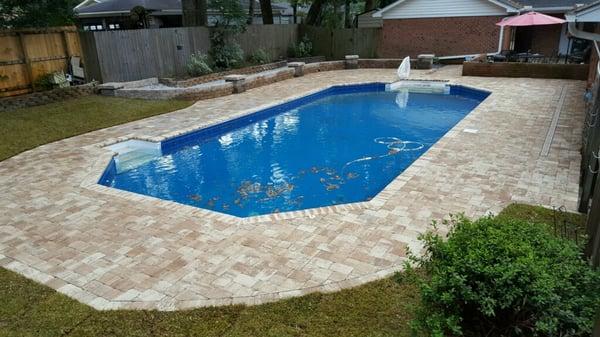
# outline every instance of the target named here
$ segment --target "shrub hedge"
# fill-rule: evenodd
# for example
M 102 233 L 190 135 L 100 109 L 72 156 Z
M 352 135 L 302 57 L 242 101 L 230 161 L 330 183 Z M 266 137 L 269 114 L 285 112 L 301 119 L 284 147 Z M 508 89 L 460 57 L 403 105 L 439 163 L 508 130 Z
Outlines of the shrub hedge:
M 441 235 L 430 232 L 421 237 L 424 243 L 425 253 L 422 257 L 412 256 L 413 266 L 418 266 L 422 273 L 411 273 L 417 276 L 422 293 L 420 306 L 413 327 L 418 334 L 440 336 L 580 336 L 589 335 L 600 306 L 600 272 L 591 269 L 581 253 L 581 249 L 572 241 L 557 237 L 544 225 L 517 220 L 486 217 L 473 221 L 459 215 L 450 221 L 451 229 L 445 241 Z

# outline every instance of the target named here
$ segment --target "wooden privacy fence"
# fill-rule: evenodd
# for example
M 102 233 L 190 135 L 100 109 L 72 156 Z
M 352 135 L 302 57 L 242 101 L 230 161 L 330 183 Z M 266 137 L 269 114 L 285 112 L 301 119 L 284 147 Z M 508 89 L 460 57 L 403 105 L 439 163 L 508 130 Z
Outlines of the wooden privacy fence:
M 585 119 L 582 140 L 582 156 L 580 180 L 580 197 L 579 212 L 588 213 L 586 231 L 589 239 L 586 249 L 586 253 L 590 258 L 593 265 L 597 267 L 600 266 L 600 183 L 599 179 L 600 167 L 600 78 L 597 73 L 594 84 L 592 88 L 593 98 L 587 108 Z
M 33 88 L 33 84 L 40 76 L 57 71 L 66 71 L 70 56 L 82 56 L 81 47 L 76 27 L 56 27 L 58 28 L 12 30 L 0 31 L 0 97 L 16 95 L 31 92 Z
M 321 27 L 305 26 L 300 26 L 300 38 L 306 35 L 312 41 L 315 55 L 323 55 L 330 59 L 343 59 L 345 55 L 356 54 L 363 58 L 377 58 L 377 51 L 381 38 L 381 28 L 363 28 L 341 29 L 330 29 Z
M 181 27 L 174 28 L 111 31 L 97 32 L 84 32 L 80 33 L 84 54 L 87 61 L 86 76 L 88 80 L 94 79 L 102 82 L 125 81 L 130 81 L 153 77 L 170 77 L 186 75 L 186 65 L 192 53 L 197 52 L 207 53 L 210 47 L 210 28 L 202 27 Z M 296 42 L 298 33 L 297 25 L 252 25 L 243 33 L 234 38 L 240 45 L 247 56 L 260 48 L 264 49 L 274 59 L 285 56 L 290 45 Z

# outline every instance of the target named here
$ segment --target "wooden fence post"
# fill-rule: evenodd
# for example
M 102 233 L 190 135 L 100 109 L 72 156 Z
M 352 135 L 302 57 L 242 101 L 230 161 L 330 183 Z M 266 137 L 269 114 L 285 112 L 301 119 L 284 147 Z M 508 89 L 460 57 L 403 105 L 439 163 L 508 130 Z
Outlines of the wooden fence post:
M 63 42 L 66 59 L 66 61 L 68 65 L 71 56 L 73 56 L 73 55 L 70 49 L 69 42 L 68 34 L 66 31 L 62 31 L 62 42 Z
M 19 39 L 19 43 L 24 59 L 26 65 L 27 73 L 29 80 L 30 83 L 33 89 L 33 84 L 34 80 L 33 76 L 32 65 L 27 48 L 27 46 L 24 40 L 24 34 L 22 33 L 18 33 L 17 35 Z

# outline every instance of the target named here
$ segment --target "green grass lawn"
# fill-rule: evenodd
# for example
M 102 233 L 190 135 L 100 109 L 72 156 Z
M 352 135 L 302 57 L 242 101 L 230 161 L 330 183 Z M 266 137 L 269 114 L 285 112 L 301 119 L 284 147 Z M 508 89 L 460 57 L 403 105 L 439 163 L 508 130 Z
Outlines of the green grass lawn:
M 0 269 L 0 336 L 217 336 L 264 337 L 307 336 L 374 337 L 411 335 L 408 323 L 412 317 L 412 307 L 418 303 L 419 292 L 416 286 L 398 276 L 388 278 L 331 294 L 314 294 L 258 306 L 230 306 L 174 312 L 140 311 L 98 311 L 5 269 Z M 3 131 L 0 135 L 0 160 L 41 144 L 93 130 L 185 107 L 190 102 L 160 101 L 140 101 L 92 96 L 75 100 L 0 114 L 0 125 Z M 524 205 L 510 205 L 498 216 L 519 218 L 535 222 L 552 224 L 554 217 L 552 210 Z M 578 226 L 583 224 L 583 216 L 568 214 L 569 222 Z
M 50 142 L 96 130 L 184 108 L 192 104 L 191 101 L 162 100 L 158 101 L 128 99 L 93 95 L 35 107 L 19 109 L 0 113 L 0 161 L 16 154 Z

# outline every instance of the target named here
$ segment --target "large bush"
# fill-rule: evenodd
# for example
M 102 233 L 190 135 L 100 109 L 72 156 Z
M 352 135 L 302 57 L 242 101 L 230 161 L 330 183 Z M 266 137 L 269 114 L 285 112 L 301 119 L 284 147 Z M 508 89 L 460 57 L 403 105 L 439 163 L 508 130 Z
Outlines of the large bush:
M 211 37 L 211 46 L 209 53 L 216 67 L 221 70 L 234 68 L 242 66 L 244 61 L 244 53 L 239 44 L 231 39 L 229 30 L 225 29 L 217 29 L 212 30 Z
M 412 258 L 424 273 L 420 278 L 422 294 L 422 304 L 418 313 L 418 319 L 413 322 L 416 331 L 433 336 L 588 336 L 592 328 L 594 318 L 600 307 L 600 273 L 593 271 L 582 257 L 580 248 L 571 241 L 556 237 L 543 225 L 508 219 L 501 220 L 487 217 L 473 222 L 463 217 L 455 217 L 451 222 L 452 228 L 446 241 L 440 236 L 431 232 L 421 237 L 425 245 L 425 255 Z
M 258 49 L 249 56 L 249 62 L 253 64 L 264 64 L 269 63 L 271 62 L 271 58 L 267 52 L 264 49 L 260 48 Z
M 312 56 L 313 52 L 313 46 L 311 41 L 310 40 L 307 35 L 305 35 L 298 44 L 290 46 L 288 52 L 289 56 L 292 57 L 299 58 Z
M 212 70 L 209 64 L 209 60 L 207 55 L 202 53 L 195 53 L 190 56 L 190 59 L 186 65 L 187 71 L 190 76 L 199 76 L 211 73 Z

